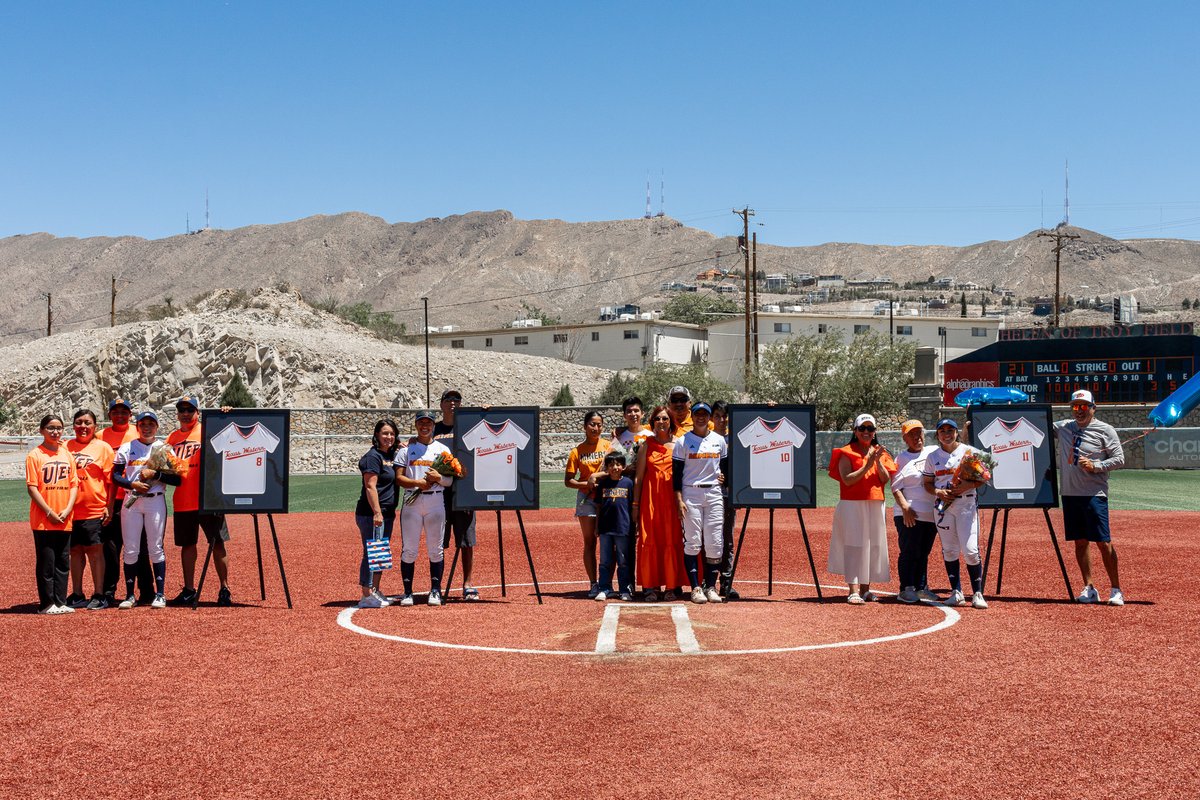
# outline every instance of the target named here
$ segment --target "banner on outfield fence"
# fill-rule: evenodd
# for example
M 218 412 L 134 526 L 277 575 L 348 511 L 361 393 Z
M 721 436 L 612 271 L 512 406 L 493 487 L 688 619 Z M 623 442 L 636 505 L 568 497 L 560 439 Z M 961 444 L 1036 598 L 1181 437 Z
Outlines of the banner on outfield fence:
M 996 461 L 991 482 L 979 488 L 977 494 L 978 508 L 1015 508 L 1032 507 L 1049 508 L 1058 506 L 1058 491 L 1053 428 L 1050 405 L 1016 405 L 998 406 L 969 406 L 968 413 L 971 446 L 991 454 Z
M 737 507 L 770 508 L 812 508 L 816 506 L 815 407 L 810 405 L 733 404 L 729 406 L 729 481 L 732 504 Z
M 466 468 L 466 476 L 455 481 L 452 506 L 457 510 L 499 509 L 526 510 L 539 508 L 539 411 L 537 407 L 492 407 L 490 408 L 459 408 L 455 415 L 454 432 L 454 455 Z
M 1200 469 L 1200 428 L 1173 428 L 1156 430 L 1147 435 L 1144 449 L 1146 469 Z
M 202 410 L 200 511 L 207 513 L 287 513 L 288 507 L 290 412 L 285 409 L 240 409 L 227 412 Z

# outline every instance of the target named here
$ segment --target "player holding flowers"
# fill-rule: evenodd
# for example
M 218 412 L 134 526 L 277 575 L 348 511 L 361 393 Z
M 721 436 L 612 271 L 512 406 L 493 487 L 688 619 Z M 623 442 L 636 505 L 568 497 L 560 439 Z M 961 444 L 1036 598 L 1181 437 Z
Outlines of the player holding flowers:
M 953 606 L 966 605 L 959 570 L 960 554 L 966 562 L 973 590 L 971 605 L 977 609 L 986 609 L 988 605 L 983 594 L 983 580 L 978 543 L 978 525 L 976 491 L 990 477 L 985 460 L 977 450 L 957 441 L 958 426 L 954 419 L 944 418 L 936 425 L 938 448 L 927 456 L 923 477 L 924 488 L 937 499 L 936 520 L 947 572 L 952 592 L 945 604 Z

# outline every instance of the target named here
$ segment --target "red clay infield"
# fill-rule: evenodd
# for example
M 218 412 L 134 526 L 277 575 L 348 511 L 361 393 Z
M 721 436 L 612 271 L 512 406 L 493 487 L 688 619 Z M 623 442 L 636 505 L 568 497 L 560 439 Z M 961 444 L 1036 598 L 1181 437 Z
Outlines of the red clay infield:
M 701 651 L 794 648 L 882 638 L 880 643 L 767 653 L 680 656 L 683 643 L 670 607 L 621 604 L 611 655 L 594 655 L 606 606 L 581 597 L 578 533 L 568 510 L 525 514 L 546 603 L 538 607 L 529 586 L 483 590 L 483 603 L 357 611 L 351 624 L 393 637 L 518 650 L 579 651 L 589 655 L 450 649 L 366 636 L 337 623 L 356 597 L 357 536 L 348 513 L 277 517 L 295 610 L 287 610 L 267 538 L 267 602 L 259 601 L 250 520 L 232 521 L 235 609 L 82 612 L 62 617 L 35 616 L 32 538 L 23 524 L 0 525 L 0 573 L 7 577 L 0 622 L 5 708 L 0 724 L 0 797 L 388 797 L 691 797 L 709 794 L 758 797 L 1003 798 L 1194 796 L 1199 785 L 1191 762 L 1200 746 L 1196 576 L 1200 513 L 1113 513 L 1128 603 L 1123 609 L 1068 604 L 1040 511 L 1013 511 L 1003 590 L 986 612 L 963 608 L 955 625 L 937 608 L 884 603 L 852 608 L 823 568 L 831 511 L 805 512 L 826 600 L 817 602 L 793 514 L 777 513 L 774 595 L 766 596 L 766 511 L 754 512 L 739 572 L 747 601 L 720 606 L 684 606 L 687 626 Z M 504 515 L 507 576 L 512 585 L 530 583 L 514 515 Z M 498 584 L 494 515 L 482 516 L 478 584 Z M 178 589 L 178 550 L 168 548 L 170 593 Z M 930 580 L 944 588 L 944 573 L 936 557 Z M 399 574 L 388 574 L 384 589 L 397 592 Z M 1078 590 L 1078 571 L 1067 551 L 1069 575 Z M 931 633 L 888 639 L 941 625 Z M 418 588 L 428 585 L 419 561 Z

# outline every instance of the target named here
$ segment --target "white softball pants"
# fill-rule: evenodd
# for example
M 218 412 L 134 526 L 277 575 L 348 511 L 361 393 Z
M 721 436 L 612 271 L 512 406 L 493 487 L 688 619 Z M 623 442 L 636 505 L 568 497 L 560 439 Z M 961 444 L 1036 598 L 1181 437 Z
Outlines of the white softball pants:
M 125 564 L 136 564 L 140 555 L 141 534 L 144 528 L 146 533 L 148 556 L 151 563 L 161 563 L 165 561 L 164 539 L 167 516 L 165 496 L 161 493 L 140 498 L 127 508 L 122 504 L 120 515 L 123 543 L 123 560 Z
M 958 560 L 961 554 L 967 565 L 978 565 L 980 561 L 980 553 L 978 543 L 978 518 L 975 498 L 958 498 L 946 511 L 941 522 L 937 524 L 944 560 L 950 562 Z
M 702 488 L 684 486 L 682 492 L 686 513 L 683 520 L 684 542 L 684 554 L 691 556 L 698 555 L 703 547 L 706 562 L 712 564 L 719 563 L 723 552 L 723 536 L 724 502 L 720 486 Z
M 445 504 L 442 492 L 420 494 L 413 504 L 403 506 L 400 517 L 401 527 L 401 560 L 406 563 L 415 563 L 418 557 L 420 538 L 423 529 L 426 540 L 426 550 L 430 562 L 435 564 L 444 560 L 443 539 L 446 521 Z

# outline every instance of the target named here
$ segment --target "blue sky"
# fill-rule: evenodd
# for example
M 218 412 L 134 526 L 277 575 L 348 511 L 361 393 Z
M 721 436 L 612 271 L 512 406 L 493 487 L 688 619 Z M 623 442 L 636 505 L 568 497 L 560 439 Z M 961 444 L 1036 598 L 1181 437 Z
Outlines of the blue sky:
M 202 225 L 207 188 L 215 227 L 230 228 L 354 210 L 400 222 L 503 207 L 519 217 L 593 221 L 642 216 L 649 173 L 655 212 L 665 176 L 665 211 L 688 224 L 722 235 L 738 232 L 732 206 L 756 208 L 760 241 L 789 246 L 841 241 L 893 244 L 963 244 L 1015 237 L 1062 219 L 1064 159 L 1070 161 L 1072 223 L 1120 237 L 1200 237 L 1200 163 L 1197 159 L 1197 7 L 1187 3 L 570 3 L 281 3 L 231 2 L 9 3 L 0 7 L 0 88 L 5 120 L 0 126 L 0 236 L 45 231 L 61 236 L 136 235 L 159 239 Z

